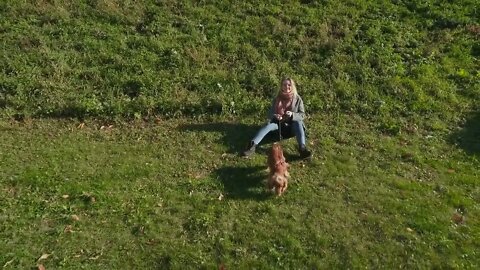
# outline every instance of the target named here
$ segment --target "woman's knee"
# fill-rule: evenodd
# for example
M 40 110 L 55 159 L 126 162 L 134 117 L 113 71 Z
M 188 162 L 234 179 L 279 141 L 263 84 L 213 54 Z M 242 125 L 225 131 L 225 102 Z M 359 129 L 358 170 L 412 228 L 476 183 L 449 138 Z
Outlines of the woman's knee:
M 295 128 L 301 128 L 299 127 L 303 128 L 303 121 L 299 120 L 297 121 L 292 121 L 292 126 Z
M 278 127 L 276 124 L 270 123 L 266 125 L 261 128 L 260 131 L 264 131 L 268 132 L 273 131 L 279 128 Z

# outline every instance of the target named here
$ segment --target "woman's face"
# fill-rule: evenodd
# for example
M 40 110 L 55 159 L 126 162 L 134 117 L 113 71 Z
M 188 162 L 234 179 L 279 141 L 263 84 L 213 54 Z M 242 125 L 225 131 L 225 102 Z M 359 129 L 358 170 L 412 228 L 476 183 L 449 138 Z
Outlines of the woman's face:
M 284 80 L 282 83 L 282 92 L 286 93 L 290 93 L 292 90 L 292 84 L 290 80 Z

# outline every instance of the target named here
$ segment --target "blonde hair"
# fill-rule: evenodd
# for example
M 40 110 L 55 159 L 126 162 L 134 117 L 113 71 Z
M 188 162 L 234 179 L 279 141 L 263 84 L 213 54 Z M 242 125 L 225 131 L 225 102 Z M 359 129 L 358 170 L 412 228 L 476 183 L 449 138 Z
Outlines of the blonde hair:
M 291 90 L 294 95 L 297 95 L 297 90 L 296 85 L 294 80 L 288 77 L 286 77 L 282 79 L 280 84 L 280 88 L 278 94 L 280 94 L 282 92 L 283 82 L 288 80 L 289 81 L 291 82 L 291 89 L 293 90 Z

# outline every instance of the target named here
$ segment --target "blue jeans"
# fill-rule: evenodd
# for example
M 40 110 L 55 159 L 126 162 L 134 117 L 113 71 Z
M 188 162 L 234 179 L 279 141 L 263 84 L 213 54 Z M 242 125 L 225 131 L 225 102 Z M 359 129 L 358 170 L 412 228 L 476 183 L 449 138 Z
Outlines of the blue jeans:
M 299 146 L 300 147 L 306 144 L 305 131 L 303 127 L 303 121 L 290 121 L 291 124 Z M 253 141 L 257 146 L 262 140 L 269 132 L 278 130 L 278 124 L 273 122 L 270 122 L 259 130 L 253 139 Z

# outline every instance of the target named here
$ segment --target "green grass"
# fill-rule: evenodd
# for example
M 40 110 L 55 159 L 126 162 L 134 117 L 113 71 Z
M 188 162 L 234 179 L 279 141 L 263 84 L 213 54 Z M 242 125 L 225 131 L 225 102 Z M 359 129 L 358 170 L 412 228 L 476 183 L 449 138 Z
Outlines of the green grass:
M 266 2 L 246 1 L 239 3 L 232 1 L 117 1 L 113 0 L 91 1 L 4 1 L 0 6 L 3 57 L 0 61 L 0 105 L 4 117 L 92 117 L 108 119 L 140 118 L 158 115 L 187 116 L 218 114 L 239 115 L 250 114 L 269 105 L 268 100 L 277 89 L 281 77 L 287 75 L 296 79 L 310 112 L 351 112 L 388 123 L 388 117 L 402 117 L 410 119 L 430 115 L 451 121 L 459 121 L 458 112 L 475 111 L 480 92 L 478 67 L 479 45 L 478 3 L 472 0 L 465 0 L 455 3 L 432 1 L 298 1 Z
M 480 244 L 478 168 L 478 152 L 469 155 L 442 136 L 432 136 L 422 130 L 396 136 L 384 135 L 368 122 L 357 117 L 314 115 L 324 120 L 309 123 L 310 142 L 316 158 L 307 164 L 296 160 L 296 142 L 292 139 L 283 142 L 287 156 L 292 162 L 292 181 L 284 197 L 275 198 L 264 190 L 266 174 L 265 144 L 252 159 L 243 159 L 237 155 L 256 127 L 252 118 L 239 121 L 223 118 L 211 118 L 200 121 L 181 119 L 153 122 L 138 121 L 116 124 L 88 121 L 82 128 L 77 121 L 35 120 L 25 122 L 3 121 L 1 125 L 2 159 L 1 167 L 0 234 L 3 243 L 0 248 L 0 262 L 7 269 L 34 267 L 42 254 L 51 254 L 48 258 L 38 261 L 48 268 L 215 268 L 222 263 L 231 269 L 244 268 L 352 268 L 375 267 L 400 268 L 475 268 L 479 266 L 478 251 Z M 457 211 L 465 217 L 464 223 L 456 224 L 451 218 Z M 247 132 L 238 132 L 239 127 Z
M 6 1 L 0 2 L 0 265 L 5 269 L 30 269 L 42 264 L 48 269 L 153 269 L 213 269 L 224 263 L 227 269 L 436 268 L 473 269 L 480 267 L 479 180 L 480 131 L 479 14 L 478 1 L 241 1 L 118 1 L 114 0 L 48 1 Z M 283 142 L 288 160 L 292 160 L 292 180 L 286 195 L 277 199 L 264 191 L 267 142 L 252 159 L 239 159 L 238 154 L 258 128 L 283 75 L 293 76 L 307 108 L 308 142 L 316 157 L 309 163 L 298 162 L 294 138 Z

